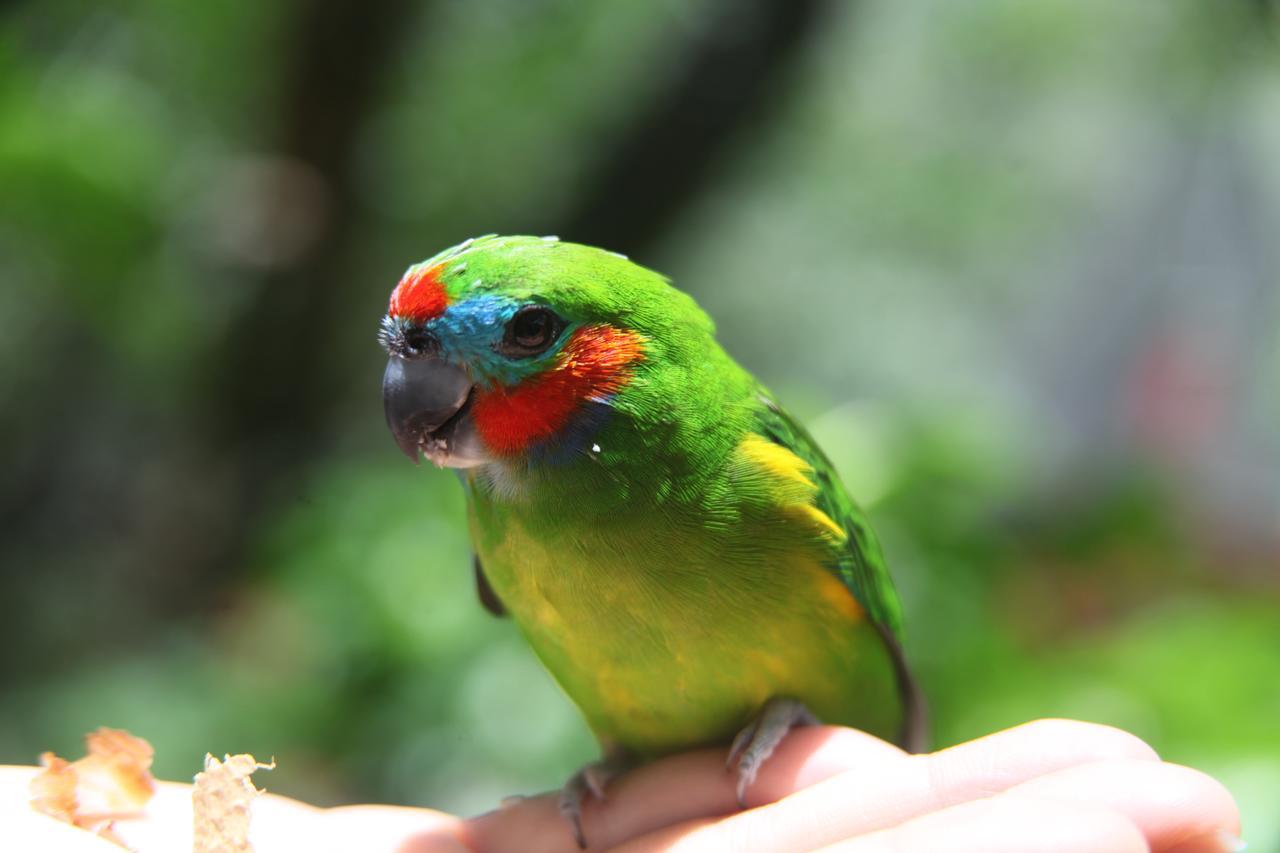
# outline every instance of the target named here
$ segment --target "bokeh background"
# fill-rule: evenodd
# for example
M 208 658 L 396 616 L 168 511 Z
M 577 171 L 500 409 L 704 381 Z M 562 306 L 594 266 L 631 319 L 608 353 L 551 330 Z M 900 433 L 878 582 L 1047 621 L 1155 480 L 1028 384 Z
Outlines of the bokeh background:
M 1217 774 L 1243 803 L 1252 850 L 1280 850 L 1280 19 L 1268 2 L 1063 0 L 650 0 L 646 2 L 403 0 L 105 4 L 76 0 L 0 4 L 0 762 L 31 763 L 44 748 L 77 755 L 81 733 L 103 724 L 128 728 L 154 743 L 160 776 L 189 778 L 207 750 L 277 757 L 268 788 L 320 803 L 386 801 L 477 812 L 505 795 L 551 788 L 595 751 L 582 723 L 506 622 L 489 618 L 474 601 L 459 487 L 447 474 L 405 463 L 383 428 L 376 326 L 404 267 L 466 237 L 489 231 L 546 234 L 606 246 L 669 274 L 718 320 L 722 342 L 810 424 L 882 534 L 908 610 L 909 648 L 932 702 L 939 745 L 1045 715 L 1116 723 L 1148 739 L 1164 756 Z

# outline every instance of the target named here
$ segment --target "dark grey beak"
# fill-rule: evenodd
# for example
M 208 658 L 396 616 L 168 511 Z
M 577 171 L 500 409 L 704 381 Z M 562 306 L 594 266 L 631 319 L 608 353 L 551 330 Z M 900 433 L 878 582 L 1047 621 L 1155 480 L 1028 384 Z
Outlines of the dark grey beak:
M 464 406 L 471 390 L 471 380 L 461 368 L 431 356 L 406 359 L 399 356 L 391 356 L 384 374 L 383 387 L 384 406 L 387 423 L 399 448 L 416 463 L 420 444 L 445 427 Z

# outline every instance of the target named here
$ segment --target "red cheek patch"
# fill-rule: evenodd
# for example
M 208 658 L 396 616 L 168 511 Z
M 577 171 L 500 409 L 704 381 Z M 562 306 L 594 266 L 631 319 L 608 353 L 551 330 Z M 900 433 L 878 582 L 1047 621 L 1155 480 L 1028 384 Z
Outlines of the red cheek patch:
M 586 401 L 608 397 L 623 388 L 631 377 L 631 365 L 644 358 L 643 339 L 638 333 L 603 325 L 578 328 L 570 337 L 551 368 L 515 386 L 477 393 L 473 403 L 472 416 L 480 436 L 489 449 L 500 456 L 521 453 L 533 443 L 550 438 L 564 428 L 576 410 Z
M 443 265 L 438 264 L 428 268 L 415 267 L 407 272 L 397 285 L 390 297 L 389 314 L 394 317 L 399 317 L 417 323 L 421 323 L 439 316 L 444 312 L 448 304 L 448 297 L 439 278 Z

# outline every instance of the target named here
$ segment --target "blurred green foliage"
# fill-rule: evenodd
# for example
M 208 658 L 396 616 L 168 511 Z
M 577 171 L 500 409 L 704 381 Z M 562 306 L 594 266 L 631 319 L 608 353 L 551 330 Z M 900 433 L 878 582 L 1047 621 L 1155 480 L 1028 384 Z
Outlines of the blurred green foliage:
M 74 754 L 80 734 L 102 724 L 128 728 L 155 743 L 160 776 L 190 777 L 205 751 L 276 756 L 271 789 L 318 802 L 381 800 L 476 812 L 508 794 L 554 787 L 595 750 L 586 730 L 511 627 L 476 606 L 458 487 L 447 474 L 407 467 L 384 434 L 377 392 L 382 360 L 372 338 L 389 289 L 405 266 L 475 232 L 553 230 L 598 219 L 588 199 L 646 111 L 687 85 L 712 32 L 782 51 L 748 19 L 769 4 L 371 3 L 389 24 L 344 32 L 320 3 L 15 4 L 0 14 L 0 442 L 10 454 L 1 491 L 0 761 L 28 763 L 44 748 Z M 658 216 L 626 196 L 605 205 L 624 251 L 671 275 L 717 318 L 722 340 L 809 424 L 880 531 L 907 607 L 909 647 L 931 700 L 939 745 L 1057 714 L 1117 724 L 1147 738 L 1164 756 L 1217 774 L 1241 800 L 1252 850 L 1280 849 L 1280 276 L 1272 238 L 1280 217 L 1280 84 L 1275 13 L 1266 2 L 880 2 L 813 4 L 813 19 L 758 93 L 760 108 L 716 142 L 707 172 L 662 187 L 681 202 Z M 694 101 L 709 115 L 744 94 L 722 86 Z

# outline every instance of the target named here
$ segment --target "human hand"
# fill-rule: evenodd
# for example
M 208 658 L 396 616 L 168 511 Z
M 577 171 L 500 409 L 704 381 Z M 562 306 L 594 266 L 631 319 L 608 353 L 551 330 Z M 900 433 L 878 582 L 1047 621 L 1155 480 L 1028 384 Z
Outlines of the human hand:
M 732 775 L 725 772 L 722 750 L 708 750 L 672 757 L 632 772 L 611 784 L 607 803 L 587 806 L 583 828 L 593 845 L 625 851 L 793 851 L 826 848 L 847 853 L 900 850 L 1065 851 L 1214 851 L 1238 849 L 1239 817 L 1233 798 L 1218 782 L 1195 770 L 1161 762 L 1151 748 L 1132 735 L 1103 725 L 1044 719 L 929 755 L 914 756 L 862 732 L 834 727 L 800 728 L 788 735 L 748 793 L 748 810 L 737 812 Z M 467 822 L 467 831 L 476 848 L 552 853 L 571 849 L 552 800 L 541 796 Z
M 732 775 L 724 770 L 724 750 L 703 750 L 670 757 L 633 771 L 610 784 L 607 801 L 587 803 L 582 824 L 593 848 L 626 851 L 792 851 L 822 849 L 851 853 L 903 850 L 956 851 L 1218 851 L 1238 849 L 1239 815 L 1232 797 L 1218 782 L 1195 770 L 1161 762 L 1147 744 L 1117 729 L 1073 721 L 1045 719 L 928 755 L 912 756 L 863 732 L 833 727 L 800 728 L 788 735 L 748 793 L 748 810 L 737 810 Z M 321 810 L 270 794 L 254 803 L 253 838 L 257 853 L 291 850 L 381 850 L 414 853 L 517 850 L 532 853 L 571 853 L 577 849 L 551 795 L 528 798 L 468 821 L 430 810 L 379 806 L 352 806 Z M 190 849 L 189 787 L 165 782 L 143 819 L 118 825 L 121 833 L 138 851 Z M 11 768 L 0 774 L 0 818 L 19 831 L 48 831 L 52 821 L 28 809 L 16 815 L 9 806 L 24 799 L 30 768 Z M 53 825 L 81 846 L 31 847 L 85 852 L 119 850 L 83 832 Z

